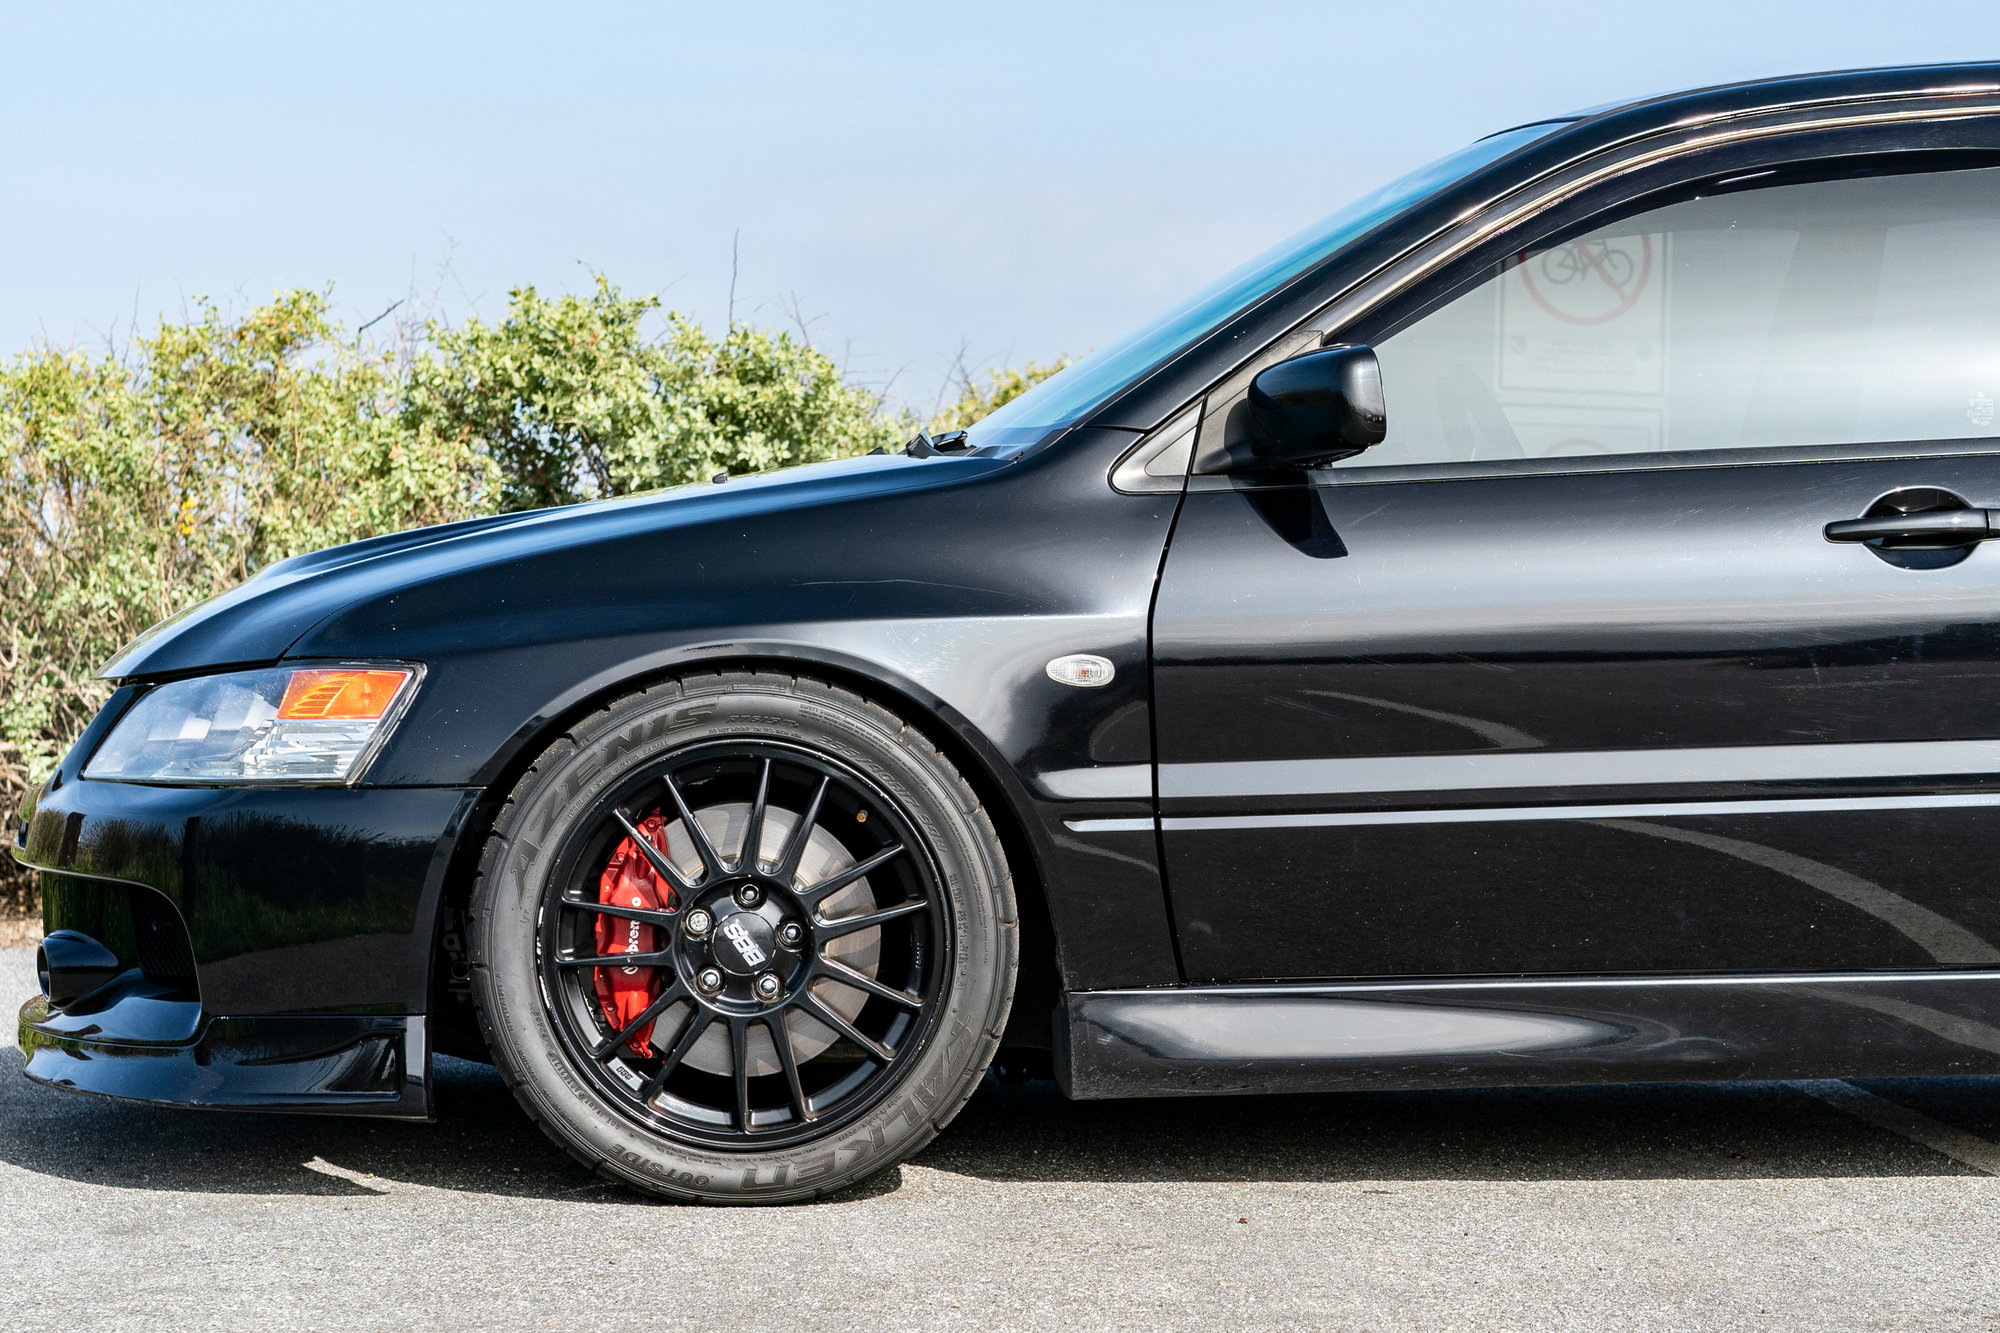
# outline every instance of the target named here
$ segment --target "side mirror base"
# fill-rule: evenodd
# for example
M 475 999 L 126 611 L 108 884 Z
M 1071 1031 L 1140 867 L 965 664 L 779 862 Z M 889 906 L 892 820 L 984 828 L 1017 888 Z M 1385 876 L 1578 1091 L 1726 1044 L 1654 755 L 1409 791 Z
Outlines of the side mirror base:
M 1316 350 L 1266 368 L 1253 379 L 1247 395 L 1249 438 L 1244 447 L 1232 449 L 1232 472 L 1286 471 L 1317 467 L 1351 458 L 1386 438 L 1386 411 L 1378 359 L 1366 345 L 1342 344 Z

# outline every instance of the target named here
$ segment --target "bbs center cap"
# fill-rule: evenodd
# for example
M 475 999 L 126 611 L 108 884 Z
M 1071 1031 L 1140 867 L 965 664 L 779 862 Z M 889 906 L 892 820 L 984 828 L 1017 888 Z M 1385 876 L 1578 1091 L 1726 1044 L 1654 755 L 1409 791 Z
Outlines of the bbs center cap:
M 746 910 L 733 913 L 722 919 L 714 931 L 712 951 L 716 964 L 724 971 L 739 977 L 751 976 L 769 968 L 777 952 L 775 933 L 769 922 L 756 912 Z

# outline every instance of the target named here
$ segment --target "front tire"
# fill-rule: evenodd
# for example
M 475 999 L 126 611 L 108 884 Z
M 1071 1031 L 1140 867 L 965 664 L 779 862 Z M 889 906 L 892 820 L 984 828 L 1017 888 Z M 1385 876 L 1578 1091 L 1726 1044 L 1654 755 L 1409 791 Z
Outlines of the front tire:
M 497 817 L 471 904 L 470 943 L 474 997 L 495 1061 L 530 1117 L 570 1153 L 602 1175 L 655 1195 L 692 1202 L 788 1202 L 833 1193 L 911 1156 L 961 1108 L 994 1055 L 1012 997 L 1018 933 L 1012 884 L 995 830 L 962 775 L 922 734 L 882 707 L 820 681 L 762 672 L 735 672 L 670 681 L 624 697 L 576 725 L 538 757 Z

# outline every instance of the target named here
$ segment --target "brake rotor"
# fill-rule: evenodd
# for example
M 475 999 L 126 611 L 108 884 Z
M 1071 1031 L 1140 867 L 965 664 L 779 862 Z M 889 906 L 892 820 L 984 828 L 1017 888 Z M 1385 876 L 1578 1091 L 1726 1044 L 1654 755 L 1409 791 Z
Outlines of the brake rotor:
M 807 887 L 855 864 L 855 857 L 824 828 L 812 829 L 798 867 L 796 883 Z M 879 972 L 881 928 L 874 927 L 832 940 L 819 947 L 820 955 L 874 979 Z M 694 813 L 714 848 L 740 848 L 749 819 L 750 803 L 737 802 L 706 807 Z M 796 1059 L 800 1064 L 821 1054 L 840 1039 L 837 1034 L 797 1008 L 784 1013 Z M 734 1075 L 726 1026 L 715 1023 L 694 1043 L 683 1063 L 712 1074 Z M 815 999 L 851 1024 L 867 1002 L 865 993 L 822 977 L 811 983 Z M 775 866 L 800 815 L 774 806 L 767 809 L 758 860 Z M 666 826 L 667 856 L 690 882 L 700 877 L 703 864 L 683 823 L 678 818 Z M 783 1071 L 769 1030 L 760 1022 L 749 1025 L 747 1046 L 749 1073 L 754 1077 Z M 821 917 L 836 918 L 866 910 L 875 900 L 866 877 L 837 891 L 818 906 Z M 666 1050 L 691 1014 L 692 1002 L 683 1000 L 667 1008 L 655 1023 L 650 1037 L 655 1050 Z

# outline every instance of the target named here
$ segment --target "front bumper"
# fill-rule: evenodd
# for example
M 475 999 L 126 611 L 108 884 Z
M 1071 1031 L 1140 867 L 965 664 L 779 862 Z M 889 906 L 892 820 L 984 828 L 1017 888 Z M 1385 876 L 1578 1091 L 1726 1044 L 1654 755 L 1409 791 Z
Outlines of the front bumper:
M 232 789 L 159 787 L 59 778 L 34 800 L 18 836 L 15 857 L 40 873 L 46 932 L 71 931 L 103 946 L 115 959 L 116 975 L 63 1006 L 38 996 L 22 1008 L 20 1030 L 28 1077 L 58 1087 L 149 1102 L 420 1117 L 428 1115 L 426 1025 L 440 904 L 452 854 L 479 792 L 476 788 Z

